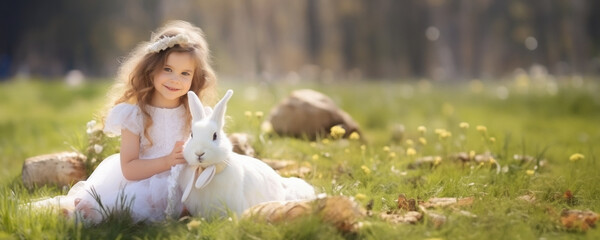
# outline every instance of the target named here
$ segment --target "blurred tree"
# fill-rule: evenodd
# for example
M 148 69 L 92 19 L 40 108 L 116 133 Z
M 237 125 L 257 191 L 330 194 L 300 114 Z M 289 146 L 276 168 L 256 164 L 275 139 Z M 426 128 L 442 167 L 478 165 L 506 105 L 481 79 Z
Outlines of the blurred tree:
M 118 66 L 118 60 L 140 41 L 148 40 L 149 32 L 171 19 L 187 20 L 203 28 L 213 51 L 213 59 L 219 74 L 253 78 L 280 79 L 286 76 L 325 80 L 336 78 L 431 78 L 436 80 L 499 77 L 512 73 L 516 68 L 528 68 L 533 65 L 544 65 L 552 74 L 598 74 L 600 70 L 600 31 L 599 2 L 592 0 L 549 0 L 537 1 L 515 0 L 336 0 L 329 1 L 309 0 L 286 1 L 268 0 L 213 0 L 201 1 L 171 0 L 123 1 L 113 0 L 97 1 L 57 0 L 53 1 L 28 0 L 6 2 L 0 12 L 0 79 L 20 73 L 48 76 L 60 76 L 72 69 L 79 69 L 91 76 L 113 76 Z

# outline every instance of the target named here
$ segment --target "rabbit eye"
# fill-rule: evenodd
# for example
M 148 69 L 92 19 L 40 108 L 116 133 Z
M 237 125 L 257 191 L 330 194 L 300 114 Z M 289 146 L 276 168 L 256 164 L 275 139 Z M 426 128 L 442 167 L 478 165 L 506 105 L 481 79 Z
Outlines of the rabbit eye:
M 190 136 L 192 139 L 193 137 L 193 131 Z
M 217 139 L 217 135 L 216 131 L 213 135 L 213 141 L 216 141 Z

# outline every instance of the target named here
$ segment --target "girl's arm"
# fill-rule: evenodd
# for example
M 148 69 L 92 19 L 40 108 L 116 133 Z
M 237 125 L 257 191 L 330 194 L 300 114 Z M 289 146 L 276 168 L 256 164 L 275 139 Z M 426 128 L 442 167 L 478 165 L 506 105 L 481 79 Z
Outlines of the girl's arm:
M 137 135 L 125 129 L 121 130 L 121 148 L 120 157 L 122 172 L 124 177 L 129 180 L 140 180 L 148 178 L 156 174 L 169 170 L 173 166 L 180 163 L 185 163 L 182 152 L 184 141 L 177 141 L 171 153 L 165 156 L 153 159 L 139 159 L 139 155 L 140 137 Z

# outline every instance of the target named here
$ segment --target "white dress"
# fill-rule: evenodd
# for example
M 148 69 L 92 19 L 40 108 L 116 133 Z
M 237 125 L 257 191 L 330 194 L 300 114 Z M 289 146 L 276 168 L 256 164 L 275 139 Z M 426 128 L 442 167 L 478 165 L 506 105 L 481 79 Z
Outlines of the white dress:
M 121 168 L 119 153 L 107 157 L 102 161 L 86 181 L 80 181 L 73 186 L 66 196 L 55 197 L 36 204 L 37 205 L 56 205 L 66 209 L 75 209 L 75 212 L 81 212 L 82 208 L 90 208 L 101 209 L 91 193 L 93 188 L 98 195 L 105 209 L 123 210 L 121 202 L 129 203 L 130 212 L 134 221 L 160 221 L 166 218 L 165 212 L 167 208 L 169 196 L 173 199 L 181 199 L 182 192 L 177 188 L 169 187 L 169 176 L 173 171 L 165 171 L 146 179 L 135 181 L 130 181 L 124 178 Z M 152 118 L 153 124 L 148 130 L 152 145 L 143 133 L 143 114 L 137 105 L 122 103 L 117 105 L 111 110 L 106 118 L 104 132 L 113 135 L 120 135 L 122 129 L 126 129 L 140 136 L 140 159 L 151 159 L 161 157 L 170 154 L 176 141 L 186 141 L 190 133 L 184 132 L 185 114 L 185 109 L 184 105 L 171 109 L 159 108 L 148 106 L 148 111 Z M 85 220 L 95 223 L 100 222 L 103 216 L 94 210 L 92 216 L 87 216 Z M 181 212 L 183 206 L 180 201 L 174 201 L 169 212 Z M 78 198 L 82 200 L 75 207 L 74 202 Z M 125 196 L 124 201 L 121 196 Z

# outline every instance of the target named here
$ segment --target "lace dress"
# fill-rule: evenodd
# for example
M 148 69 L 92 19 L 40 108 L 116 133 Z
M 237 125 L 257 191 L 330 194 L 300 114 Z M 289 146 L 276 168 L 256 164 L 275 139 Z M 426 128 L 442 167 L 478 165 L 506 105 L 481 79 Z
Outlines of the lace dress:
M 96 199 L 92 196 L 91 192 L 95 191 L 99 197 L 105 209 L 111 209 L 122 210 L 122 206 L 129 207 L 132 216 L 135 221 L 160 221 L 166 218 L 165 212 L 167 208 L 169 195 L 173 199 L 180 199 L 182 194 L 180 190 L 169 186 L 169 177 L 172 171 L 166 171 L 155 175 L 149 178 L 137 181 L 130 181 L 124 178 L 121 168 L 119 153 L 106 157 L 99 165 L 86 181 L 80 181 L 73 186 L 66 196 L 59 196 L 35 204 L 38 205 L 57 205 L 62 208 L 69 209 L 74 209 L 76 213 L 84 208 L 100 209 Z M 151 159 L 161 157 L 170 153 L 176 141 L 185 141 L 189 135 L 184 130 L 185 109 L 182 105 L 172 109 L 158 108 L 149 106 L 148 110 L 154 123 L 148 130 L 153 143 L 150 147 L 150 143 L 143 133 L 143 122 L 142 113 L 137 105 L 121 103 L 115 106 L 106 118 L 104 132 L 108 134 L 120 135 L 122 129 L 126 129 L 140 136 L 140 159 Z M 83 214 L 85 220 L 97 223 L 101 221 L 103 216 L 96 210 L 93 214 Z M 178 201 L 169 205 L 169 213 L 181 212 L 183 205 Z M 78 198 L 82 200 L 75 206 L 74 201 Z

